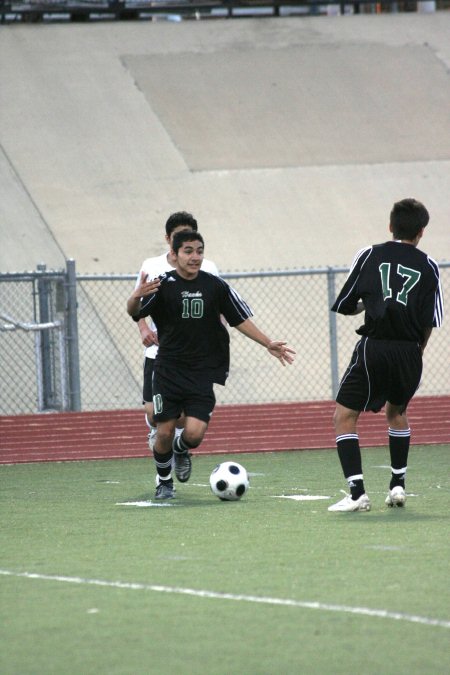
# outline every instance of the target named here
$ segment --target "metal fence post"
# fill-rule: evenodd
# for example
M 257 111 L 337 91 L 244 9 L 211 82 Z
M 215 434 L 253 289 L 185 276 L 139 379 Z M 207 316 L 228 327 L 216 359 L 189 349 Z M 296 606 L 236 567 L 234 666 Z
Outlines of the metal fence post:
M 338 351 L 337 334 L 337 324 L 335 312 L 329 311 L 329 327 L 330 349 L 331 382 L 331 393 L 333 400 L 337 393 L 339 385 Z M 327 281 L 328 305 L 329 309 L 333 304 L 336 298 L 335 287 L 335 270 L 330 267 L 327 270 Z
M 40 351 L 37 357 L 40 359 L 40 370 L 42 378 L 41 383 L 42 384 L 41 395 L 39 398 L 39 410 L 46 410 L 55 408 L 55 394 L 53 384 L 53 375 L 54 369 L 52 361 L 52 352 L 50 330 L 43 330 L 39 342 L 39 347 L 35 347 Z M 39 275 L 37 284 L 38 292 L 39 323 L 48 323 L 51 321 L 49 280 L 43 275 Z M 46 264 L 41 263 L 36 266 L 39 273 L 46 273 Z
M 66 331 L 68 362 L 69 388 L 69 408 L 73 411 L 81 411 L 80 365 L 78 331 L 78 310 L 77 297 L 75 259 L 68 259 L 66 262 L 66 276 L 67 298 Z

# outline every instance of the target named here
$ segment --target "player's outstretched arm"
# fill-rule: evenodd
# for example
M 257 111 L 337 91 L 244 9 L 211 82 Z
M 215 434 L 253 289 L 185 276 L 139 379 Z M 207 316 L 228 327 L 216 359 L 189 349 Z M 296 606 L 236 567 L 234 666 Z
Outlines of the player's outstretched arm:
M 284 365 L 293 363 L 295 351 L 283 341 L 273 341 L 262 332 L 250 319 L 246 319 L 245 321 L 235 327 L 246 336 L 265 347 L 271 355 L 276 357 Z
M 150 281 L 146 281 L 146 273 L 142 271 L 138 285 L 130 296 L 127 301 L 127 311 L 130 316 L 136 316 L 139 312 L 142 298 L 157 292 L 161 282 L 159 278 L 154 279 Z

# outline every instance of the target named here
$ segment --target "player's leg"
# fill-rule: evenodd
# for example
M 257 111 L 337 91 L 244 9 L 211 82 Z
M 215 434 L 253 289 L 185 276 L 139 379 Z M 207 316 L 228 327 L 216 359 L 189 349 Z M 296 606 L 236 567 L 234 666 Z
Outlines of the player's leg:
M 360 413 L 368 402 L 370 388 L 368 378 L 368 372 L 366 358 L 366 346 L 367 340 L 363 338 L 357 343 L 346 371 L 341 381 L 337 396 L 333 420 L 336 434 L 336 443 L 338 455 L 342 470 L 350 490 L 350 495 L 339 502 L 329 507 L 329 511 L 347 511 L 370 510 L 370 503 L 366 493 L 363 479 L 362 462 L 357 425 Z
M 186 415 L 184 428 L 181 434 L 175 437 L 173 444 L 173 452 L 176 478 L 181 482 L 187 482 L 190 477 L 192 469 L 191 450 L 199 446 L 202 441 L 208 426 L 208 422 Z
M 385 501 L 388 506 L 404 506 L 406 500 L 405 483 L 410 443 L 410 431 L 408 419 L 404 407 L 392 404 L 387 401 L 386 408 L 386 416 L 388 424 L 389 446 L 391 465 L 391 477 L 388 496 Z
M 185 425 L 182 434 L 174 439 L 173 448 L 174 456 L 175 472 L 177 479 L 181 482 L 185 482 L 189 480 L 192 469 L 191 450 L 199 446 L 202 441 L 215 405 L 215 397 L 213 389 L 213 383 L 209 381 L 198 382 L 194 390 L 189 392 L 183 403 L 183 407 L 185 411 Z
M 171 372 L 163 375 L 155 369 L 152 380 L 154 413 L 153 418 L 157 426 L 157 433 L 153 448 L 153 455 L 157 472 L 156 482 L 157 484 L 155 498 L 160 499 L 168 499 L 174 497 L 174 490 L 172 473 L 173 455 L 172 445 L 177 421 L 182 411 L 182 399 Z
M 145 414 L 145 418 L 148 429 L 148 444 L 149 448 L 153 453 L 154 443 L 156 438 L 157 428 L 156 423 L 153 418 L 154 408 L 152 399 L 153 395 L 152 382 L 154 364 L 154 360 L 145 356 L 143 371 L 143 402 Z
M 391 468 L 391 477 L 388 494 L 385 501 L 388 506 L 404 506 L 406 501 L 405 482 L 411 434 L 406 409 L 409 402 L 414 395 L 420 382 L 422 373 L 422 356 L 420 347 L 414 343 L 392 342 L 386 354 L 389 368 L 388 380 L 390 384 L 387 394 L 386 417 L 388 424 L 388 431 Z
M 157 473 L 156 478 L 156 486 L 155 499 L 172 499 L 175 495 L 175 491 L 173 483 L 172 470 L 173 456 L 172 445 L 176 423 L 176 418 L 157 423 L 157 433 L 153 448 L 153 455 Z
M 370 503 L 365 491 L 362 467 L 362 461 L 357 430 L 357 424 L 360 412 L 346 407 L 337 402 L 333 419 L 336 433 L 336 442 L 338 455 L 344 476 L 349 486 L 350 494 L 338 503 L 329 507 L 328 511 L 349 511 L 370 510 Z

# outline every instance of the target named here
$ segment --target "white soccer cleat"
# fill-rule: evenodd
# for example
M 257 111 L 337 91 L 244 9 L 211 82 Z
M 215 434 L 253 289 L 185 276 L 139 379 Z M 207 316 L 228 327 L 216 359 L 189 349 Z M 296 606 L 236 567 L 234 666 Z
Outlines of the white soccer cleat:
M 333 512 L 347 512 L 366 511 L 370 511 L 371 506 L 370 501 L 367 494 L 363 494 L 356 500 L 352 500 L 351 495 L 347 495 L 341 500 L 335 504 L 328 507 L 328 511 Z
M 404 488 L 400 486 L 395 486 L 394 488 L 390 489 L 385 501 L 385 504 L 389 507 L 404 507 L 406 500 L 406 494 Z

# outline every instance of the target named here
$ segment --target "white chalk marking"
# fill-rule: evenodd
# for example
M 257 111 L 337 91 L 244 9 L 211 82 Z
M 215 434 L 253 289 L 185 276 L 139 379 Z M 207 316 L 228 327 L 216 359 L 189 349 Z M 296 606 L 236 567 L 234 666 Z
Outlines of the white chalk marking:
M 450 621 L 384 610 L 316 602 L 302 601 L 291 599 L 224 593 L 204 590 L 137 583 L 92 579 L 26 572 L 17 572 L 0 569 L 0 575 L 21 578 L 50 581 L 131 590 L 136 590 L 185 595 L 202 598 L 273 605 L 333 612 L 359 615 L 421 624 L 429 626 L 435 626 L 450 629 Z
M 281 495 L 272 497 L 277 498 L 291 499 L 297 501 L 309 501 L 322 500 L 326 500 L 330 499 L 330 496 L 307 495 Z
M 389 551 L 399 551 L 404 550 L 404 547 L 400 546 L 390 545 L 368 545 L 364 547 L 364 548 L 372 550 Z
M 114 505 L 121 506 L 132 506 L 141 508 L 152 507 L 170 507 L 175 505 L 171 503 L 155 503 L 151 501 L 135 501 L 133 502 L 127 502 L 117 503 Z

